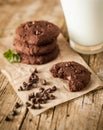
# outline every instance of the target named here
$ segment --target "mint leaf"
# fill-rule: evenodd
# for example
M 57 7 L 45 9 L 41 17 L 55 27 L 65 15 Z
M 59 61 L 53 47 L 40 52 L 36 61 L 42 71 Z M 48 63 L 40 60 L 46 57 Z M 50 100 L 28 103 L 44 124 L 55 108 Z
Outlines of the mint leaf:
M 12 63 L 13 62 L 20 62 L 21 61 L 20 58 L 19 54 L 18 54 L 13 51 L 9 49 L 10 50 L 6 51 L 3 55 L 8 61 Z

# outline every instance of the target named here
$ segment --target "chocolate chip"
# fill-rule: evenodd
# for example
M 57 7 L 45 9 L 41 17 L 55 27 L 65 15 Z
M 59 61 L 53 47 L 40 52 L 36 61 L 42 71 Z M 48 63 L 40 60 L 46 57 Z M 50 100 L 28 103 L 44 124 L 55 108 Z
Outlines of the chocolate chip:
M 17 108 L 21 107 L 21 104 L 17 102 L 16 101 L 15 108 Z
M 67 118 L 68 117 L 71 115 L 67 114 Z
M 36 69 L 35 67 L 34 73 L 38 73 L 37 67 Z
M 36 93 L 36 98 L 38 98 L 42 96 L 43 95 L 39 92 Z
M 35 74 L 33 77 L 34 79 L 38 81 L 39 77 Z
M 27 102 L 26 103 L 26 107 L 30 107 L 31 105 L 31 103 Z
M 26 87 L 27 85 L 27 83 L 25 82 L 23 82 L 23 87 Z
M 30 86 L 26 86 L 25 90 L 30 90 L 32 88 Z
M 57 89 L 56 85 L 55 87 L 54 85 L 51 89 L 52 91 L 56 91 Z
M 55 98 L 56 97 L 52 94 L 50 95 L 49 96 L 50 100 L 54 100 Z
M 32 94 L 31 92 L 28 96 L 28 100 L 30 100 L 35 97 L 34 91 Z
M 47 81 L 44 79 L 42 79 L 41 82 L 42 85 L 47 85 Z
M 39 104 L 41 103 L 38 103 L 36 108 L 39 109 L 41 109 L 43 107 Z
M 5 121 L 10 121 L 10 118 L 7 116 L 6 115 Z
M 45 92 L 50 93 L 51 93 L 51 88 L 49 88 L 45 90 Z
M 29 121 L 31 122 L 32 120 L 30 117 Z
M 36 97 L 34 98 L 32 98 L 31 101 L 34 105 L 36 102 Z
M 31 107 L 31 109 L 35 109 L 36 108 L 34 104 L 32 104 Z
M 7 117 L 6 115 L 5 121 L 12 121 L 13 120 L 13 116 L 12 115 L 8 115 Z
M 21 85 L 18 89 L 18 91 L 23 91 L 24 90 L 22 86 Z
M 42 93 L 45 89 L 42 87 L 39 88 L 40 93 Z
M 42 98 L 42 99 L 47 100 L 49 99 L 49 96 L 44 94 Z
M 19 113 L 15 110 L 14 110 L 9 114 L 13 116 L 19 115 L 17 114 Z

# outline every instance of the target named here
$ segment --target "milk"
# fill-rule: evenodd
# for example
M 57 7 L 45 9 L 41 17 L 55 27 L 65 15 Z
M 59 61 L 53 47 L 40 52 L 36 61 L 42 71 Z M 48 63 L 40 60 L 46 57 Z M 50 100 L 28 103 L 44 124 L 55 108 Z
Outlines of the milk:
M 61 3 L 63 8 L 66 21 L 70 38 L 71 44 L 72 44 L 71 46 L 75 48 L 75 44 L 78 44 L 78 46 L 82 46 L 89 47 L 101 45 L 103 48 L 103 0 L 61 0 Z

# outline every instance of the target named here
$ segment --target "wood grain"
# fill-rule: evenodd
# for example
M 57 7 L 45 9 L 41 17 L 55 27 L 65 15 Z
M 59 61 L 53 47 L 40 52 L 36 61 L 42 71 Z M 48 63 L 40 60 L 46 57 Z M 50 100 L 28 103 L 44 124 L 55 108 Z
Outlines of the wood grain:
M 54 130 L 103 130 L 103 89 L 96 91 L 92 92 L 72 101 L 65 103 L 53 108 L 42 114 L 36 117 L 32 117 L 32 116 L 25 108 L 21 108 L 21 114 L 16 117 L 13 122 L 7 122 L 4 120 L 7 114 L 12 110 L 14 106 L 16 101 L 20 102 L 20 101 L 5 77 L 0 73 L 0 88 L 2 88 L 2 90 L 0 90 L 0 130 L 4 130 L 8 129 L 13 130 L 29 130 L 27 129 L 34 130 L 49 130 L 47 129 Z M 58 24 L 65 36 L 67 36 L 67 33 L 62 10 L 61 9 L 59 0 L 54 1 L 36 0 L 28 0 L 26 1 L 21 1 L 17 4 L 18 3 L 10 4 L 6 4 L 0 5 L 0 25 L 2 25 L 0 28 L 0 36 L 2 37 L 12 35 L 13 31 L 12 26 L 13 20 L 16 16 L 17 18 L 17 25 L 21 22 L 25 21 L 25 18 L 21 15 L 20 8 L 25 13 L 26 8 L 30 9 L 31 19 L 43 18 L 45 17 L 46 19 L 46 15 L 50 15 L 49 19 L 52 21 L 52 17 L 55 17 L 55 23 Z M 103 53 L 99 53 L 99 54 L 87 56 L 82 55 L 82 56 L 85 60 L 100 78 L 103 80 Z M 33 11 L 33 6 L 35 6 L 35 2 L 38 2 L 38 6 L 36 11 L 38 11 L 38 12 L 37 16 Z M 40 1 L 42 4 L 39 6 Z M 55 9 L 57 11 L 54 11 L 54 7 Z

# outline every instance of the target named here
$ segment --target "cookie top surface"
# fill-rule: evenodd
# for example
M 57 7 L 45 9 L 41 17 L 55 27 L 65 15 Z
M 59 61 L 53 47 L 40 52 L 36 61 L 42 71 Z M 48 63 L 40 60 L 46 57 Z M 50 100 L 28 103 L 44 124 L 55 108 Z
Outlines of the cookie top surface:
M 51 71 L 51 72 L 54 77 L 58 77 L 66 80 L 69 82 L 69 87 L 71 91 L 78 91 L 86 87 L 86 86 L 89 82 L 90 81 L 90 77 L 91 73 L 82 65 L 76 62 L 72 61 L 70 62 L 61 62 L 56 64 L 52 67 L 50 71 Z
M 51 23 L 47 21 L 31 21 L 20 25 L 16 30 L 16 31 L 15 39 L 17 39 L 23 42 L 23 43 L 27 42 L 29 44 L 41 45 L 48 44 L 48 43 L 54 41 L 52 40 L 56 39 L 59 34 L 60 31 L 58 27 L 52 23 Z

